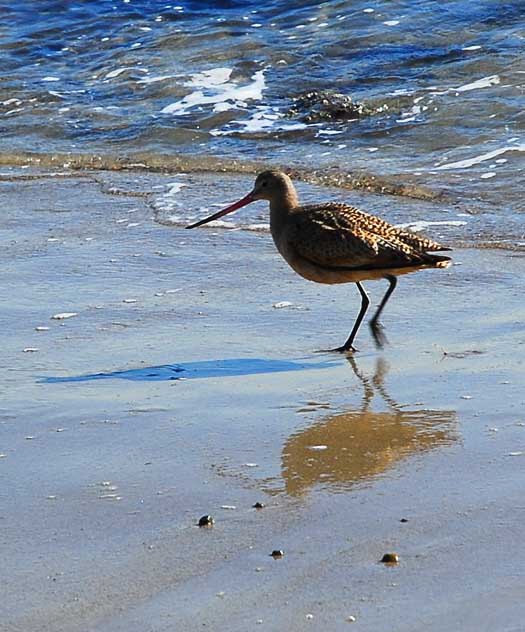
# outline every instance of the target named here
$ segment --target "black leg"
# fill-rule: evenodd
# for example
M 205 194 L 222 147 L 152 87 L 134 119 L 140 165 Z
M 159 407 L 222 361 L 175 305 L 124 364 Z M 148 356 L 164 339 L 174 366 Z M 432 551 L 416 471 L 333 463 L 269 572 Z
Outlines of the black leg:
M 332 351 L 342 352 L 357 351 L 353 346 L 353 342 L 370 303 L 370 300 L 365 290 L 360 282 L 355 282 L 361 295 L 361 308 L 354 325 L 349 337 L 343 346 L 333 349 Z
M 383 327 L 379 321 L 380 316 L 386 304 L 394 290 L 397 284 L 397 277 L 390 275 L 385 277 L 389 282 L 389 286 L 379 305 L 377 310 L 369 323 L 376 346 L 381 349 L 387 343 L 386 337 L 383 331 Z

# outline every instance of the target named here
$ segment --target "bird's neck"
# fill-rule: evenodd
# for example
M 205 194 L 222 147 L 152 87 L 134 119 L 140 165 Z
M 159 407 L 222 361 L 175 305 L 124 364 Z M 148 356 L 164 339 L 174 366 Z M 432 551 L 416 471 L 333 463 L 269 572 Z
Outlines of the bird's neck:
M 270 200 L 270 211 L 271 215 L 281 215 L 285 216 L 289 214 L 298 207 L 298 198 L 294 188 L 289 188 L 283 193 Z
M 285 195 L 280 195 L 278 198 L 270 200 L 270 226 L 271 232 L 278 249 L 280 250 L 280 239 L 292 214 L 298 207 L 298 199 L 295 190 L 288 190 Z

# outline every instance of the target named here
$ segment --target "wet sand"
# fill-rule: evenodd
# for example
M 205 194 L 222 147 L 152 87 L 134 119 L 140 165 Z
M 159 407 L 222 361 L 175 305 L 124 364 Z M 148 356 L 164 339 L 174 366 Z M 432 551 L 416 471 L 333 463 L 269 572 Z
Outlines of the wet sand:
M 299 279 L 278 256 L 267 234 L 207 229 L 191 231 L 154 224 L 150 208 L 141 197 L 106 195 L 92 180 L 78 179 L 2 183 L 4 308 L 0 313 L 3 352 L 0 424 L 2 630 L 129 632 L 172 630 L 346 630 L 350 624 L 363 631 L 520 630 L 523 622 L 525 441 L 523 253 L 468 249 L 454 251 L 455 266 L 446 271 L 425 271 L 402 278 L 383 319 L 391 346 L 377 353 L 366 328 L 361 330 L 354 359 L 315 351 L 344 342 L 360 303 L 354 286 L 323 287 Z M 392 568 L 379 563 L 384 552 L 398 552 L 400 563 Z M 215 516 L 214 527 L 200 530 L 195 524 L 204 513 Z M 385 287 L 371 282 L 368 287 L 376 303 Z M 269 556 L 273 549 L 285 550 L 282 560 Z M 59 313 L 77 313 L 68 319 L 52 320 Z

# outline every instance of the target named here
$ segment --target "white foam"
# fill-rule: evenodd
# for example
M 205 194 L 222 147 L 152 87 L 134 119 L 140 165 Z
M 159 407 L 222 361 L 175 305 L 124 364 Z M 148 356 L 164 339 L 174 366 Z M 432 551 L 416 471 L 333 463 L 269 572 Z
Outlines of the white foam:
M 261 223 L 259 224 L 249 224 L 241 227 L 245 230 L 256 232 L 270 232 L 270 227 L 269 223 Z
M 60 81 L 60 79 L 59 77 L 51 76 L 47 76 L 45 77 L 44 77 L 40 80 L 47 82 L 55 82 Z
M 139 80 L 137 83 L 143 84 L 147 84 L 157 82 L 163 81 L 167 79 L 173 78 L 176 76 L 174 75 L 161 75 L 159 76 L 147 77 Z
M 478 50 L 482 48 L 482 46 L 478 45 L 470 45 L 472 46 L 467 46 L 462 48 L 463 51 L 471 51 Z
M 129 70 L 129 67 L 122 67 L 109 72 L 105 75 L 106 79 L 118 77 L 119 75 L 128 70 Z
M 191 78 L 187 85 L 191 86 L 192 85 L 200 87 L 205 87 L 221 85 L 228 82 L 232 72 L 232 68 L 223 67 L 219 67 L 213 69 L 194 74 Z
M 229 81 L 232 69 L 226 68 L 218 68 L 193 75 L 187 85 L 199 88 L 186 96 L 181 100 L 164 107 L 160 112 L 164 114 L 184 114 L 194 107 L 204 105 L 215 105 L 215 111 L 222 111 L 235 108 L 247 108 L 246 100 L 258 100 L 262 98 L 262 93 L 266 86 L 263 70 L 255 72 L 249 84 L 241 85 Z
M 239 227 L 237 224 L 223 220 L 215 220 L 211 221 L 206 224 L 211 228 L 217 228 L 234 229 L 238 229 Z
M 453 169 L 467 168 L 487 160 L 491 160 L 496 157 L 507 152 L 516 151 L 525 151 L 525 144 L 520 144 L 518 145 L 509 145 L 475 157 L 442 165 L 438 167 L 438 170 Z
M 229 123 L 229 127 L 233 124 L 240 126 L 234 129 L 218 130 L 212 130 L 210 133 L 215 136 L 220 136 L 229 135 L 237 133 L 252 133 L 269 130 L 270 128 L 273 130 L 290 131 L 295 130 L 304 129 L 308 126 L 303 123 L 295 123 L 283 121 L 280 114 L 276 114 L 269 106 L 258 106 L 250 118 L 243 120 L 234 120 Z
M 324 135 L 338 135 L 343 133 L 343 130 L 339 131 L 335 130 L 320 130 L 317 135 L 319 136 Z
M 170 187 L 168 191 L 165 195 L 169 195 L 170 196 L 176 194 L 184 187 L 189 185 L 186 183 L 173 182 L 175 183 L 169 183 L 168 186 Z
M 388 26 L 395 26 L 399 24 L 401 22 L 398 20 L 387 20 L 382 23 Z
M 455 89 L 456 92 L 464 92 L 472 90 L 477 89 L 488 87 L 500 84 L 500 77 L 497 75 L 491 75 L 493 76 L 488 76 L 467 84 L 461 86 Z
M 396 224 L 396 227 L 403 229 L 408 229 L 414 232 L 419 232 L 424 230 L 430 226 L 462 226 L 467 224 L 467 221 L 457 220 L 431 221 L 426 221 L 422 220 L 420 221 L 410 222 L 408 223 Z

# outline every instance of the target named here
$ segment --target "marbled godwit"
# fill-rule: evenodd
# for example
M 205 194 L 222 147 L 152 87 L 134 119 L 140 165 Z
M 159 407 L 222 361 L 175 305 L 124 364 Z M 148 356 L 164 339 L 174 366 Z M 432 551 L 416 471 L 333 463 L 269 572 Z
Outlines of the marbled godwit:
M 279 252 L 291 267 L 304 278 L 320 283 L 330 284 L 355 282 L 361 295 L 361 308 L 348 338 L 344 344 L 333 351 L 346 352 L 354 351 L 353 342 L 370 303 L 368 296 L 361 282 L 366 280 L 387 279 L 389 286 L 369 324 L 376 344 L 380 349 L 386 341 L 379 318 L 397 283 L 396 276 L 425 268 L 443 268 L 449 265 L 450 257 L 428 254 L 428 251 L 442 251 L 451 249 L 429 239 L 398 228 L 375 216 L 366 213 L 354 207 L 334 202 L 315 205 L 299 206 L 296 191 L 290 178 L 280 171 L 270 170 L 258 175 L 252 192 L 234 204 L 206 218 L 186 227 L 190 229 L 202 225 L 234 211 L 256 200 L 268 200 L 270 205 L 270 225 L 272 237 Z

